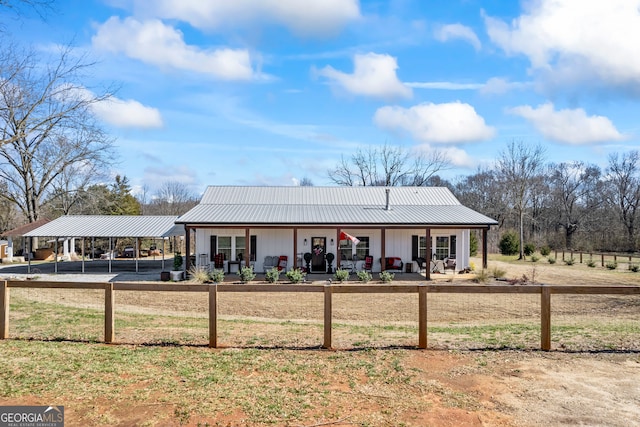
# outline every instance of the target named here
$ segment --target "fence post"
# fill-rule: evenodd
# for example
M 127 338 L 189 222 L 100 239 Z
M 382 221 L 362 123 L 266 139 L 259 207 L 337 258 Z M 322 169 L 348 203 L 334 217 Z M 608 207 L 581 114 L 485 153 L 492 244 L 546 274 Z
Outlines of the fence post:
M 601 266 L 604 267 L 605 265 L 604 258 L 604 254 L 605 253 L 601 254 Z
M 217 284 L 215 283 L 210 285 L 209 286 L 209 348 L 217 348 L 217 288 Z
M 418 303 L 419 307 L 419 343 L 418 347 L 422 349 L 426 349 L 428 341 L 427 328 L 427 288 L 425 284 L 420 284 L 418 288 L 418 293 L 419 299 Z
M 6 281 L 0 281 L 0 339 L 7 339 L 9 336 L 9 308 L 10 304 L 9 299 L 9 289 Z
M 542 285 L 541 288 L 541 349 L 547 351 L 551 350 L 551 297 L 551 291 L 549 287 Z
M 113 343 L 114 339 L 114 294 L 113 283 L 105 283 L 105 322 L 104 339 L 107 344 Z
M 324 286 L 324 340 L 323 347 L 328 349 L 332 348 L 332 290 L 330 282 Z

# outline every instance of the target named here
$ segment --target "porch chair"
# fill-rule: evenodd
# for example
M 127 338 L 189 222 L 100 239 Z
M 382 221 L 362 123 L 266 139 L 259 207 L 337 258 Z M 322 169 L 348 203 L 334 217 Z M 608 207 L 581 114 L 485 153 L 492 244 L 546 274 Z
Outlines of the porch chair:
M 279 258 L 275 256 L 265 256 L 263 264 L 263 270 L 266 272 L 273 268 L 277 266 Z
M 418 272 L 421 273 L 424 269 L 426 272 L 427 265 L 427 261 L 425 258 L 419 257 L 415 259 L 418 267 Z
M 448 258 L 444 260 L 444 269 L 446 273 L 446 270 L 452 270 L 455 274 L 456 266 L 456 260 L 452 258 Z
M 286 271 L 288 257 L 284 255 L 280 255 L 282 256 L 279 256 L 277 267 L 279 271 Z
M 373 256 L 365 256 L 365 259 L 364 264 L 362 269 L 363 271 L 367 271 L 372 274 Z
M 223 269 L 224 267 L 224 255 L 223 253 L 219 253 L 215 255 L 214 256 L 214 268 L 217 269 Z
M 396 271 L 400 273 L 404 272 L 403 271 L 403 265 L 404 265 L 400 257 L 386 257 L 384 260 L 385 271 Z

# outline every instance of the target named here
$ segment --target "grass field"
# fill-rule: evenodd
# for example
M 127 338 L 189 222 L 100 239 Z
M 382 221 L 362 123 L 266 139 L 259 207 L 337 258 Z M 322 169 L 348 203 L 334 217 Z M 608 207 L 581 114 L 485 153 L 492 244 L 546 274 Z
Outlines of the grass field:
M 638 298 L 603 296 L 554 296 L 552 337 L 556 352 L 539 353 L 539 298 L 532 296 L 465 296 L 437 295 L 429 300 L 429 347 L 427 351 L 417 350 L 416 295 L 388 295 L 375 300 L 358 295 L 335 295 L 334 343 L 341 351 L 322 350 L 322 301 L 318 295 L 305 295 L 286 304 L 272 294 L 220 295 L 219 349 L 209 349 L 205 297 L 189 294 L 163 295 L 126 295 L 116 313 L 116 345 L 101 344 L 103 327 L 101 292 L 54 290 L 49 294 L 12 288 L 10 330 L 11 339 L 0 342 L 0 405 L 65 405 L 66 425 L 227 426 L 320 426 L 529 425 L 596 424 L 620 425 L 638 415 L 631 407 L 640 408 L 636 382 L 640 379 L 640 302 Z M 566 284 L 585 283 L 585 277 L 609 283 L 636 283 L 640 275 L 583 266 L 540 265 L 536 274 L 544 280 L 561 280 Z M 580 385 L 592 381 L 600 387 L 586 407 L 575 408 L 558 398 L 556 402 L 533 393 L 553 393 L 556 378 L 563 378 L 564 394 L 572 395 L 568 372 L 574 372 Z M 491 260 L 515 278 L 532 268 L 531 263 Z M 566 406 L 579 417 L 554 424 L 551 414 L 561 414 Z M 601 389 L 617 385 L 610 398 Z M 553 379 L 543 375 L 554 371 Z M 580 389 L 581 398 L 589 393 Z

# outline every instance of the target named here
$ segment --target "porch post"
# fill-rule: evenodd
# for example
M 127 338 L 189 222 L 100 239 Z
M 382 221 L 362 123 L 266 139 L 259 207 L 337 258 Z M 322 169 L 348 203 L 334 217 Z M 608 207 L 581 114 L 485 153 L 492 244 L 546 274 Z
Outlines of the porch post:
M 245 253 L 244 255 L 245 267 L 250 267 L 251 249 L 250 244 L 251 246 L 250 239 L 250 229 L 248 226 L 245 230 Z M 294 249 L 295 247 L 295 241 L 294 243 Z
M 426 260 L 426 280 L 431 280 L 431 268 L 432 256 L 431 251 L 432 253 L 431 234 L 431 228 L 427 226 L 426 231 L 426 237 L 425 235 L 426 243 L 426 252 L 425 256 Z
M 297 262 L 298 258 L 297 256 L 298 252 L 297 247 L 297 237 L 298 231 L 297 227 L 293 227 L 293 256 L 294 254 L 293 263 L 293 268 L 296 269 L 298 268 Z
M 385 237 L 386 228 L 381 228 L 381 271 L 385 271 L 385 260 L 386 256 L 385 252 L 386 244 L 386 235 Z
M 488 228 L 484 228 L 483 231 L 483 239 L 482 237 L 483 242 L 482 244 L 483 248 L 482 253 L 483 251 L 482 260 L 483 269 L 487 269 L 488 267 L 487 258 L 488 260 L 487 251 L 488 246 L 487 242 Z
M 189 255 L 191 240 L 190 231 L 191 231 L 189 227 L 185 225 L 185 256 L 186 258 L 184 264 L 184 272 L 189 271 L 190 267 L 190 253 Z

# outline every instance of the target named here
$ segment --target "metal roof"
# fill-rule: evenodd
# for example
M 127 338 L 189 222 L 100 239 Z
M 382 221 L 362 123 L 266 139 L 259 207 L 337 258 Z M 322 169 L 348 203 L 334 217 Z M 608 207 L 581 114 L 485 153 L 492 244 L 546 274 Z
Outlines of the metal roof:
M 175 225 L 176 216 L 137 216 L 73 215 L 60 217 L 23 235 L 27 237 L 132 237 L 161 238 L 179 235 L 184 235 L 184 227 Z
M 208 187 L 200 204 L 177 219 L 176 223 L 194 225 L 363 225 L 453 225 L 486 226 L 498 223 L 494 220 L 462 205 L 448 189 L 443 187 L 251 187 L 216 186 Z M 389 207 L 386 206 L 387 188 L 389 192 Z

